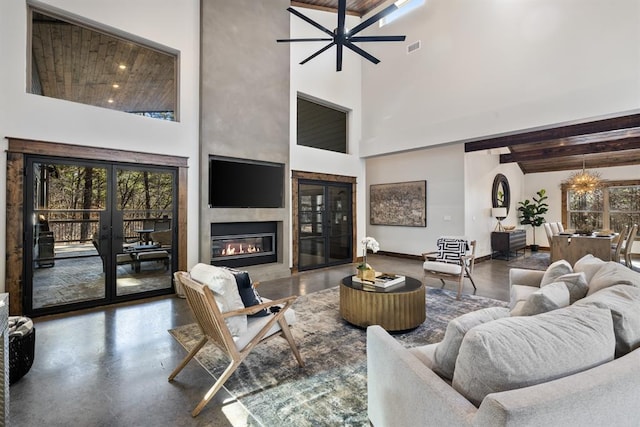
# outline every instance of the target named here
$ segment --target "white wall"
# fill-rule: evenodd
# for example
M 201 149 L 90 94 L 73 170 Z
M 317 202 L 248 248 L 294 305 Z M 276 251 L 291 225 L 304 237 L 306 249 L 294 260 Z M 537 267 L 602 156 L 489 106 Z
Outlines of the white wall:
M 197 262 L 198 248 L 198 180 L 199 64 L 199 1 L 143 0 L 132 2 L 125 0 L 112 0 L 108 2 L 90 2 L 78 0 L 47 0 L 42 3 L 180 51 L 180 122 L 168 122 L 26 93 L 27 11 L 25 0 L 0 1 L 0 57 L 4 60 L 0 71 L 0 151 L 4 152 L 8 146 L 4 136 L 109 148 L 189 157 L 188 192 L 192 196 L 188 197 L 188 266 Z M 0 178 L 0 259 L 6 259 L 5 237 L 6 233 L 6 180 Z M 6 155 L 0 157 L 0 171 L 6 176 Z M 5 265 L 3 261 L 0 265 L 0 277 L 5 278 Z M 4 289 L 4 281 L 1 281 L 0 291 Z
M 366 222 L 365 212 L 366 194 L 364 161 L 359 157 L 361 134 L 361 62 L 358 56 L 349 50 L 344 50 L 342 71 L 336 73 L 336 51 L 334 46 L 302 66 L 298 63 L 325 45 L 325 42 L 290 43 L 291 66 L 290 143 L 290 164 L 292 170 L 304 171 L 357 177 L 357 203 L 358 209 L 356 214 L 358 242 L 365 236 Z M 297 125 L 297 93 L 312 97 L 349 110 L 348 125 L 348 154 L 343 154 L 296 145 Z M 292 14 L 290 38 L 322 37 L 327 35 Z M 303 14 L 331 30 L 337 25 L 337 14 L 304 8 L 295 8 Z M 347 27 L 353 27 L 361 20 L 357 17 L 347 16 Z
M 363 140 L 360 154 L 367 156 L 417 148 L 494 134 L 635 109 L 640 105 L 640 0 L 427 0 L 425 5 L 382 29 L 372 26 L 371 33 L 408 35 L 405 43 L 367 43 L 367 50 L 382 61 L 377 66 L 363 61 Z M 422 48 L 408 55 L 405 46 L 418 40 L 422 41 Z

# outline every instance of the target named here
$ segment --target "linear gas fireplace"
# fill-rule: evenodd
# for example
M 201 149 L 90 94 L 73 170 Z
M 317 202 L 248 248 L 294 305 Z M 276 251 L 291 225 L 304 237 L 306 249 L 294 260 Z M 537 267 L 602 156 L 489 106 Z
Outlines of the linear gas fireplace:
M 277 238 L 277 222 L 235 222 L 231 223 L 211 223 L 211 265 L 238 267 L 277 262 L 277 254 L 276 246 Z

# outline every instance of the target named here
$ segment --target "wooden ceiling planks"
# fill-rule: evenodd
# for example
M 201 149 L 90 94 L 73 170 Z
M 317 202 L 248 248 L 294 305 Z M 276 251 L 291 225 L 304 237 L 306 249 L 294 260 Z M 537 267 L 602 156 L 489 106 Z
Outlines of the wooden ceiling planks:
M 353 15 L 360 16 L 360 17 L 366 14 L 376 8 L 380 5 L 387 2 L 387 0 L 347 0 L 347 13 Z M 297 0 L 295 1 L 290 1 L 292 6 L 304 7 L 335 12 L 338 8 L 338 0 Z

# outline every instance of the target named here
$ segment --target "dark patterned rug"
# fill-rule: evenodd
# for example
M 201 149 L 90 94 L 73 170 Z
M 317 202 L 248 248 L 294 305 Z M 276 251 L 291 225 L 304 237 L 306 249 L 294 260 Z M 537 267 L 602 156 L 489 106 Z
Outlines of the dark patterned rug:
M 545 271 L 550 264 L 550 252 L 533 252 L 535 253 L 528 254 L 523 257 L 508 263 L 508 266 L 512 268 L 519 268 L 536 270 L 540 270 Z
M 242 403 L 259 422 L 253 425 L 304 426 L 367 426 L 366 331 L 348 324 L 339 317 L 339 291 L 336 287 L 297 298 L 294 308 L 298 319 L 292 331 L 306 365 L 305 368 L 299 368 L 285 340 L 277 338 L 258 345 L 226 383 L 225 388 Z M 442 289 L 426 288 L 427 320 L 414 331 L 393 335 L 408 348 L 441 341 L 449 319 L 484 307 L 507 306 L 506 302 L 470 295 L 463 295 L 461 301 L 456 301 L 454 292 Z M 195 358 L 213 377 L 218 378 L 229 362 L 214 345 L 207 344 Z M 187 349 L 192 348 L 201 336 L 197 324 L 189 324 L 168 331 Z

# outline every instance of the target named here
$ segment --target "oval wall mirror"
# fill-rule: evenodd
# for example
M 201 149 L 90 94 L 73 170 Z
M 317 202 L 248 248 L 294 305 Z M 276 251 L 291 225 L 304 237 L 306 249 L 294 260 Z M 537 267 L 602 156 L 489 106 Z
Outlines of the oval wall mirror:
M 492 207 L 505 207 L 507 210 L 507 214 L 509 213 L 510 205 L 510 190 L 509 183 L 505 175 L 501 174 L 497 174 L 494 179 L 493 183 L 492 192 Z

